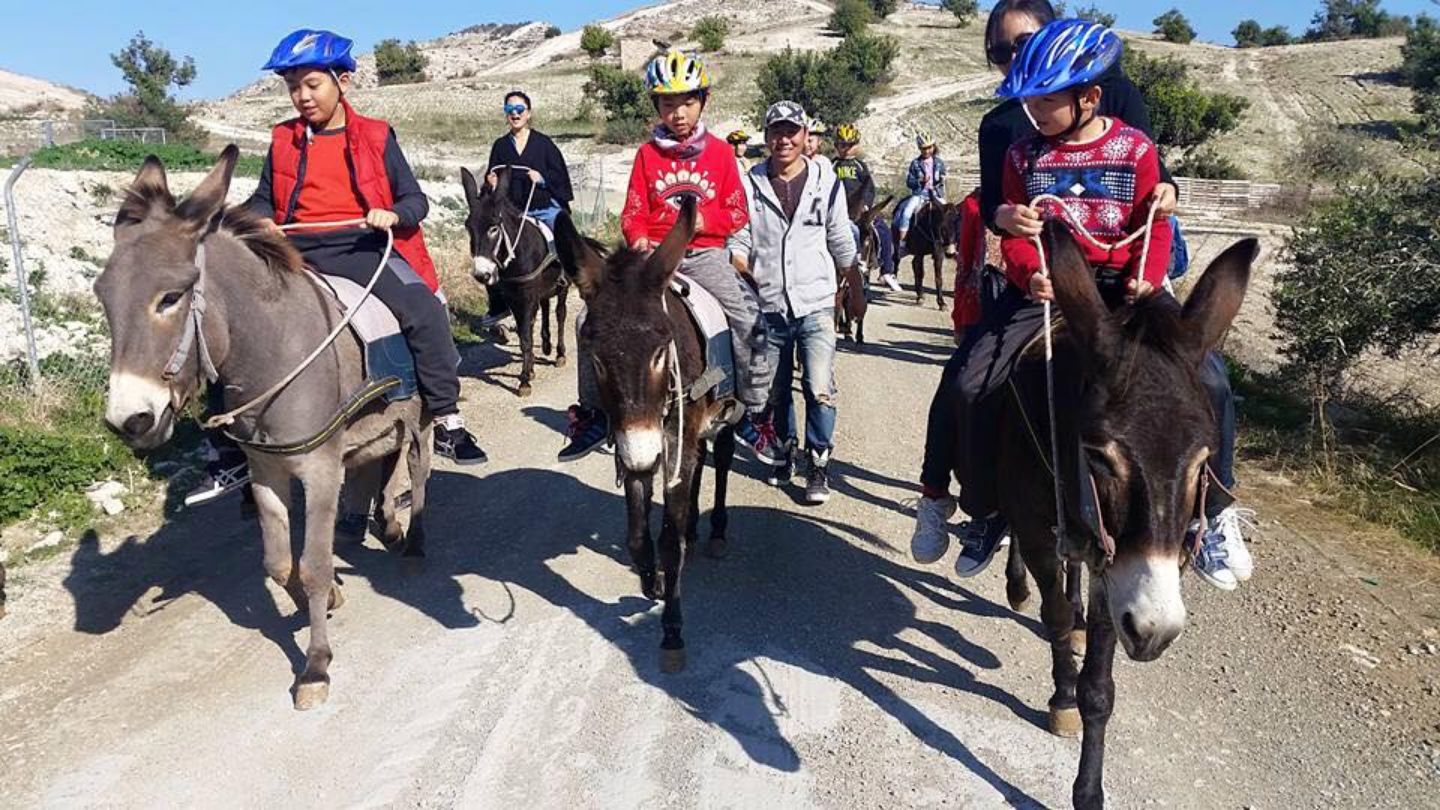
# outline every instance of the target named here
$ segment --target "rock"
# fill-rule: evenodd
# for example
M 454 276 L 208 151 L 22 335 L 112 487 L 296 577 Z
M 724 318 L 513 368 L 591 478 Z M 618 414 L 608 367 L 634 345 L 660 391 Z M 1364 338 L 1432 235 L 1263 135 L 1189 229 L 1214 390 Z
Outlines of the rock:
M 94 484 L 86 490 L 87 497 L 93 501 L 102 501 L 111 498 L 115 498 L 125 494 L 129 490 L 118 481 L 108 480 Z
M 103 512 L 108 516 L 114 516 L 124 511 L 125 507 L 122 501 L 117 498 L 110 498 L 101 502 L 100 507 Z
M 55 547 L 61 544 L 64 539 L 64 535 L 62 531 L 57 530 L 50 532 L 27 548 L 27 553 L 32 553 L 41 550 Z

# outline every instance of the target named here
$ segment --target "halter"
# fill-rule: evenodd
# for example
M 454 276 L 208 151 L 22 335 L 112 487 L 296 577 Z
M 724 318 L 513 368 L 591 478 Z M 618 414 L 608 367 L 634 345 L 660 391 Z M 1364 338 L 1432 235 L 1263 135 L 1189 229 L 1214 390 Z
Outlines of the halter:
M 219 378 L 213 363 L 204 334 L 204 316 L 208 307 L 205 291 L 206 252 L 203 237 L 196 247 L 194 264 L 199 274 L 190 291 L 190 299 L 181 334 L 173 351 L 162 372 L 162 379 L 169 385 L 177 377 L 190 353 L 192 345 L 198 346 L 198 374 L 204 382 L 214 383 Z M 172 405 L 178 411 L 184 402 L 177 402 L 176 391 L 171 385 Z
M 499 269 L 506 269 L 518 254 L 518 248 L 526 226 L 531 221 L 530 212 L 535 192 L 539 184 L 532 180 L 524 211 L 521 213 L 520 223 L 513 238 L 506 232 L 503 213 L 497 226 L 502 238 L 495 245 L 491 252 L 491 258 Z M 516 284 L 522 284 L 533 280 L 543 274 L 555 261 L 555 256 L 547 250 L 546 256 L 534 270 L 519 276 L 509 277 L 497 277 L 496 282 L 505 281 Z M 489 167 L 487 174 L 500 169 L 512 170 L 523 169 L 528 171 L 530 167 L 506 164 Z M 506 258 L 501 258 L 502 247 Z
M 681 480 L 681 460 L 683 453 L 685 406 L 686 396 L 680 364 L 678 346 L 673 334 L 666 350 L 670 375 L 670 386 L 669 397 L 662 413 L 662 422 L 669 417 L 672 408 L 678 410 L 676 422 L 676 437 L 673 463 L 666 459 L 662 443 L 662 465 L 672 468 L 666 479 L 666 490 L 678 486 Z M 668 285 L 661 292 L 662 311 L 669 317 L 667 297 Z

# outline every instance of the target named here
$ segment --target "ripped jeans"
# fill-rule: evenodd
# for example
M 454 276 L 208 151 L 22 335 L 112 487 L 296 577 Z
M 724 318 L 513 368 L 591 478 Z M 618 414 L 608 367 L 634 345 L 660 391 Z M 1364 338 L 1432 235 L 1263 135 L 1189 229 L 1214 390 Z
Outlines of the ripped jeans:
M 801 318 L 791 318 L 782 313 L 766 312 L 769 364 L 776 372 L 770 400 L 776 431 L 782 441 L 791 442 L 797 438 L 797 425 L 793 397 L 793 377 L 797 352 L 802 366 L 802 391 L 805 402 L 805 444 L 808 449 L 818 453 L 832 448 L 837 418 L 837 391 L 834 374 L 836 347 L 833 309 L 826 308 Z

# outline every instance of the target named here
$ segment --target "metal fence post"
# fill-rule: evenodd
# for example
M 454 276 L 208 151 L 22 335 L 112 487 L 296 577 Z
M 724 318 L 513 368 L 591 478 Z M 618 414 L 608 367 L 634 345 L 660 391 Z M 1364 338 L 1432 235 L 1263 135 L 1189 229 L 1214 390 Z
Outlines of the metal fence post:
M 31 317 L 27 275 L 24 268 L 18 219 L 13 190 L 15 183 L 31 162 L 33 154 L 22 158 L 12 170 L 4 186 L 4 195 L 13 260 L 17 276 L 17 289 L 27 343 L 27 356 L 30 375 L 30 388 L 37 389 L 41 382 L 38 363 L 38 356 Z

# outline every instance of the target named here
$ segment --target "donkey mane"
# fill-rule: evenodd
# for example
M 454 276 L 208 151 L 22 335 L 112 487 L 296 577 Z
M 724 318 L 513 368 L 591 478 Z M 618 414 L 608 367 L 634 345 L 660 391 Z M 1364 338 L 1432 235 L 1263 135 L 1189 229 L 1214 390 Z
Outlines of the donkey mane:
M 1139 301 L 1125 309 L 1119 319 L 1127 342 L 1136 342 L 1176 359 L 1180 359 L 1190 342 L 1190 331 L 1184 321 L 1181 308 L 1173 297 L 1156 295 Z
M 299 252 L 288 239 L 272 230 L 262 217 L 241 206 L 226 206 L 220 217 L 219 226 L 221 230 L 241 241 L 276 274 L 299 273 L 304 267 L 304 262 Z

